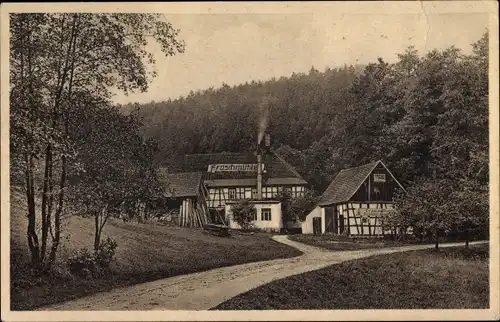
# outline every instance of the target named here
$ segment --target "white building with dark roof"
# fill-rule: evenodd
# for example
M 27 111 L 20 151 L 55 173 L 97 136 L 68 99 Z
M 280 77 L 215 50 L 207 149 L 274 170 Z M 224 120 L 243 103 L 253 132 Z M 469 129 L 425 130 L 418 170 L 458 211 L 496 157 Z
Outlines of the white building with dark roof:
M 300 228 L 299 222 L 282 223 L 281 214 L 281 203 L 274 198 L 282 190 L 288 191 L 293 198 L 303 195 L 308 184 L 293 167 L 275 152 L 268 147 L 260 145 L 255 153 L 227 153 L 195 154 L 185 155 L 175 166 L 170 169 L 171 172 L 201 172 L 203 183 L 207 190 L 207 205 L 209 209 L 218 213 L 217 217 L 213 214 L 211 220 L 217 220 L 218 216 L 225 218 L 226 223 L 233 228 L 238 228 L 236 223 L 231 220 L 230 205 L 242 199 L 250 200 L 257 210 L 257 216 L 254 223 L 256 227 L 268 230 L 278 231 L 285 227 L 292 228 Z

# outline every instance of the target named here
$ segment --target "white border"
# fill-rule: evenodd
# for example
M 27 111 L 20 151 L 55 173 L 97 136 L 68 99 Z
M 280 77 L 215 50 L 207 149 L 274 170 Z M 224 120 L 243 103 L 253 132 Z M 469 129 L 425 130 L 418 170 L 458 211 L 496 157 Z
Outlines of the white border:
M 486 320 L 499 319 L 499 236 L 498 188 L 499 170 L 499 144 L 498 31 L 498 3 L 494 1 L 462 1 L 354 2 L 255 2 L 211 3 L 205 2 L 159 3 L 10 3 L 1 5 L 1 125 L 1 219 L 2 227 L 1 242 L 2 246 L 1 261 L 2 284 L 1 293 L 2 320 L 11 321 L 86 321 L 90 320 L 115 321 L 156 321 L 160 320 L 179 321 L 197 320 L 238 321 L 253 321 L 257 320 L 278 321 L 288 320 L 311 321 L 342 320 L 348 321 L 361 320 L 377 321 L 382 320 Z M 186 13 L 194 14 L 201 13 L 258 13 L 297 14 L 312 13 L 320 15 L 329 10 L 346 14 L 366 14 L 430 13 L 490 13 L 489 25 L 490 41 L 490 230 L 490 309 L 484 310 L 348 310 L 232 311 L 125 311 L 121 312 L 103 311 L 83 311 L 11 312 L 9 293 L 9 241 L 10 237 L 9 208 L 9 148 L 8 144 L 9 132 L 8 116 L 9 48 L 8 16 L 9 12 L 73 12 L 77 11 L 96 12 L 143 12 Z

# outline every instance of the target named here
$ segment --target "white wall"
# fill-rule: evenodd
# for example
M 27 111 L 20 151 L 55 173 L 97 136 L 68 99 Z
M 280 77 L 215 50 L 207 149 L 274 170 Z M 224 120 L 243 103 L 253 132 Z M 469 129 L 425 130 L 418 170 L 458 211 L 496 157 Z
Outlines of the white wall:
M 257 211 L 257 221 L 252 222 L 256 228 L 268 231 L 278 231 L 282 228 L 281 209 L 281 203 L 252 203 Z M 229 227 L 233 229 L 241 229 L 241 227 L 233 220 L 231 210 L 231 204 L 226 204 L 226 214 L 229 221 Z M 271 221 L 265 221 L 261 220 L 261 208 L 271 208 Z
M 302 234 L 313 234 L 313 218 L 316 217 L 321 217 L 322 219 L 322 231 L 324 231 L 324 212 L 323 208 L 319 207 L 317 207 L 311 211 L 306 217 L 306 219 L 302 224 Z

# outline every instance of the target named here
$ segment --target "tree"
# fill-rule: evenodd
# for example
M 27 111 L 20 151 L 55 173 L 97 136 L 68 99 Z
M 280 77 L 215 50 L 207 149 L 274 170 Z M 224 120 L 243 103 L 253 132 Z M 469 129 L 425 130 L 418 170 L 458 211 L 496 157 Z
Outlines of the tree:
M 151 146 L 140 137 L 139 129 L 140 124 L 133 114 L 125 116 L 105 101 L 93 101 L 89 98 L 85 100 L 86 108 L 79 109 L 71 120 L 76 123 L 83 123 L 87 126 L 71 126 L 74 131 L 70 134 L 77 146 L 78 164 L 78 169 L 73 169 L 70 179 L 69 191 L 72 205 L 77 206 L 86 214 L 93 216 L 95 221 L 94 250 L 98 251 L 104 226 L 110 216 L 118 216 L 121 212 L 132 211 L 138 206 L 142 207 L 145 203 L 151 203 L 163 193 L 162 188 L 156 177 L 156 168 L 152 162 L 153 151 Z
M 68 137 L 70 123 L 76 106 L 80 97 L 90 97 L 104 100 L 110 98 L 114 88 L 126 93 L 137 90 L 146 91 L 150 80 L 157 72 L 146 67 L 155 63 L 154 56 L 145 49 L 149 37 L 160 43 L 163 53 L 168 56 L 184 51 L 184 44 L 177 40 L 178 32 L 158 14 L 105 14 L 63 13 L 59 14 L 14 14 L 10 15 L 11 43 L 10 51 L 11 113 L 11 140 L 17 147 L 11 150 L 13 168 L 18 173 L 24 169 L 25 184 L 28 209 L 28 240 L 33 266 L 49 266 L 55 259 L 61 232 L 61 217 L 63 213 L 69 163 L 75 157 L 73 144 Z M 37 214 L 35 199 L 38 167 L 42 168 L 41 221 L 41 242 L 37 235 L 35 225 Z M 49 259 L 46 258 L 49 232 L 52 237 Z
M 461 179 L 449 199 L 451 211 L 456 221 L 456 226 L 460 233 L 462 233 L 466 248 L 469 246 L 469 242 L 473 237 L 486 238 L 488 237 L 489 220 L 488 187 L 466 179 Z
M 256 219 L 257 213 L 256 208 L 247 200 L 240 200 L 235 204 L 231 206 L 232 217 L 235 222 L 244 230 L 249 230 L 253 227 L 253 223 Z
M 281 206 L 282 222 L 282 226 L 286 227 L 286 222 L 299 220 L 300 221 L 304 221 L 306 216 L 313 210 L 317 202 L 317 198 L 313 190 L 306 190 L 303 195 L 294 197 L 293 198 L 290 192 L 283 190 L 276 195 L 275 199 L 281 202 Z
M 314 209 L 318 201 L 318 198 L 315 193 L 311 190 L 307 190 L 303 195 L 295 198 L 292 201 L 290 209 L 291 213 L 299 220 L 303 222 L 306 218 L 309 213 Z
M 456 218 L 450 210 L 450 202 L 449 197 L 453 191 L 453 184 L 450 180 L 442 179 L 438 179 L 428 180 L 424 179 L 407 189 L 407 194 L 396 203 L 396 207 L 401 217 L 396 222 L 398 226 L 409 225 L 420 234 L 434 240 L 436 250 L 439 246 L 439 240 L 451 231 L 456 222 Z

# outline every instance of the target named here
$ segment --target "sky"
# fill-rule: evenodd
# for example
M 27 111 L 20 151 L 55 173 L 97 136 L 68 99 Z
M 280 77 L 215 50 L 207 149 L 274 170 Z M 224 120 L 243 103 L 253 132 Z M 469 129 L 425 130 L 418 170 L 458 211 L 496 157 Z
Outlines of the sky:
M 158 46 L 152 42 L 147 48 L 154 52 L 157 61 L 154 67 L 159 72 L 146 93 L 132 93 L 127 96 L 119 93 L 113 99 L 117 103 L 161 101 L 176 98 L 189 92 L 212 87 L 220 87 L 223 83 L 234 85 L 254 80 L 266 80 L 274 77 L 289 76 L 294 72 L 308 72 L 312 66 L 321 71 L 328 67 L 375 62 L 379 56 L 389 62 L 396 61 L 398 53 L 402 53 L 409 46 L 414 46 L 422 55 L 433 49 L 442 49 L 453 45 L 467 52 L 471 51 L 471 44 L 477 41 L 488 27 L 488 14 L 478 12 L 430 12 L 426 10 L 405 13 L 380 10 L 376 12 L 362 11 L 329 11 L 278 13 L 214 13 L 195 14 L 185 13 L 165 14 L 166 18 L 176 29 L 180 29 L 179 39 L 185 40 L 186 48 L 184 53 L 168 57 L 162 56 Z

